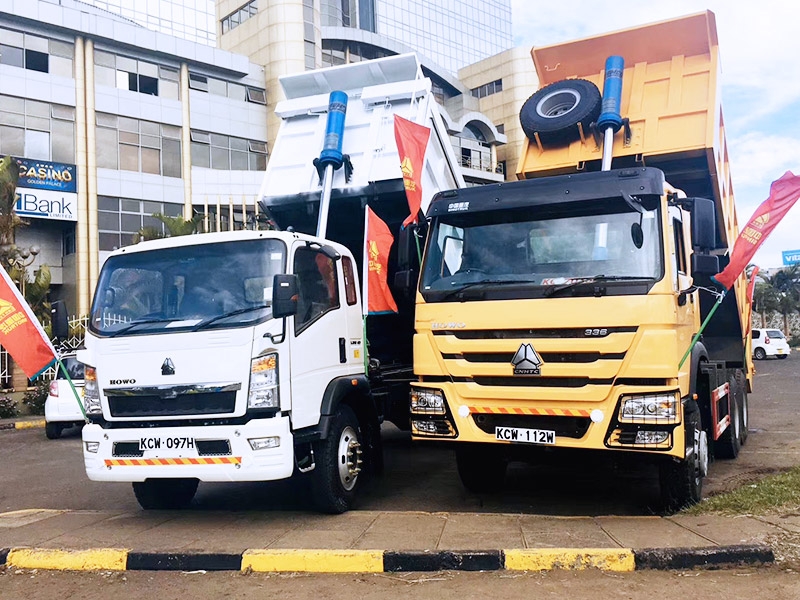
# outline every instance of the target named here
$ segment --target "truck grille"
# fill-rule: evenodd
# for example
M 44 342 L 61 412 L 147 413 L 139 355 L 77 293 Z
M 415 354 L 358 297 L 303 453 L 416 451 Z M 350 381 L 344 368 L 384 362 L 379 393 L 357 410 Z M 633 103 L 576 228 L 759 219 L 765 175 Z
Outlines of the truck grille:
M 234 412 L 236 396 L 236 391 L 190 393 L 178 394 L 175 398 L 153 395 L 108 396 L 110 414 L 114 417 L 148 417 L 198 415 L 227 414 Z

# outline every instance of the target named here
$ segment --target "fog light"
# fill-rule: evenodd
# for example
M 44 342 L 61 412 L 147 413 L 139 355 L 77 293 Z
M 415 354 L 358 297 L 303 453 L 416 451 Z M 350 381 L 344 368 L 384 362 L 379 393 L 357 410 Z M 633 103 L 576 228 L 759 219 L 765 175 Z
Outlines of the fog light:
M 636 435 L 635 442 L 637 444 L 662 444 L 668 439 L 669 433 L 665 431 L 638 431 Z
M 456 432 L 449 420 L 443 419 L 438 419 L 434 420 L 411 420 L 412 435 L 425 436 L 450 437 L 456 437 Z
M 259 438 L 252 438 L 247 440 L 252 450 L 255 451 L 271 448 L 276 448 L 280 446 L 280 437 L 276 436 L 269 436 L 271 437 Z
M 87 452 L 92 453 L 98 453 L 100 445 L 100 443 L 98 442 L 85 442 L 85 447 Z

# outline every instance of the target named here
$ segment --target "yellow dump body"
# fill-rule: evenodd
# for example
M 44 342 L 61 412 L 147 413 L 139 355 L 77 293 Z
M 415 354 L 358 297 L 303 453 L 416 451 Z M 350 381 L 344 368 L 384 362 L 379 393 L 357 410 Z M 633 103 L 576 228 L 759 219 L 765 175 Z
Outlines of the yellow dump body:
M 720 246 L 731 249 L 739 233 L 734 200 L 719 83 L 720 63 L 715 17 L 711 11 L 705 11 L 687 16 L 559 44 L 532 48 L 531 53 L 541 87 L 561 80 L 577 78 L 589 80 L 603 90 L 605 60 L 612 55 L 622 56 L 625 62 L 620 112 L 629 122 L 630 137 L 627 141 L 624 128 L 614 135 L 612 169 L 635 165 L 656 167 L 664 171 L 668 183 L 690 196 L 712 198 L 715 202 Z M 567 145 L 547 146 L 525 139 L 517 173 L 519 180 L 598 169 L 602 156 L 602 138 L 586 131 L 581 139 Z M 740 277 L 732 291 L 736 295 L 742 331 L 747 333 L 746 278 Z M 750 353 L 750 338 L 742 340 Z M 752 365 L 745 371 L 752 382 Z

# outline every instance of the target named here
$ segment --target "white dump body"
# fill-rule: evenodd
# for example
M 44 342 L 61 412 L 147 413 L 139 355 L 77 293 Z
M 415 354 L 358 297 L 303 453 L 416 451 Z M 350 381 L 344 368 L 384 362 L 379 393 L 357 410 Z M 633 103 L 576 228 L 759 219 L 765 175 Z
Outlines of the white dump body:
M 282 197 L 313 192 L 321 189 L 320 178 L 312 161 L 321 153 L 327 122 L 330 91 L 339 90 L 348 94 L 348 103 L 343 138 L 342 153 L 349 156 L 354 169 L 350 181 L 346 183 L 344 167 L 335 171 L 332 188 L 355 191 L 377 181 L 403 179 L 394 131 L 394 114 L 431 129 L 422 177 L 422 211 L 426 210 L 431 199 L 437 191 L 465 187 L 457 158 L 432 93 L 430 79 L 424 77 L 417 56 L 412 53 L 285 76 L 280 81 L 287 99 L 278 103 L 275 113 L 283 120 L 270 158 L 260 194 L 261 198 Z

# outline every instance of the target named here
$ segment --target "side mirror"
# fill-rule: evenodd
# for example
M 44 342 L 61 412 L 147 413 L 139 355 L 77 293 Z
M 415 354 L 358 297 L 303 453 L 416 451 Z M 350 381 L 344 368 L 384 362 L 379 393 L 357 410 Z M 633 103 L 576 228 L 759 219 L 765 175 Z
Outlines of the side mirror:
M 705 198 L 698 198 L 686 199 L 691 201 L 692 237 L 692 246 L 703 251 L 708 251 L 716 248 L 716 221 L 715 206 L 713 200 Z
M 278 274 L 274 276 L 273 284 L 272 311 L 273 317 L 278 318 L 296 315 L 298 308 L 298 300 L 299 296 L 297 275 L 291 274 Z
M 696 278 L 701 275 L 708 276 L 716 275 L 720 272 L 719 263 L 719 257 L 715 255 L 703 254 L 699 254 L 696 252 L 692 254 L 691 261 L 691 270 L 693 278 Z
M 68 317 L 67 314 L 66 306 L 63 301 L 54 301 L 51 305 L 51 312 L 52 332 L 54 339 L 65 340 L 69 337 Z
M 398 271 L 395 275 L 394 283 L 395 287 L 404 292 L 407 293 L 413 290 L 417 282 L 417 272 L 412 270 L 404 270 L 402 271 Z

